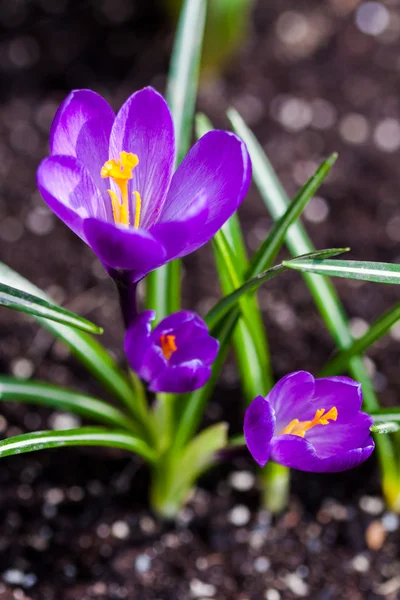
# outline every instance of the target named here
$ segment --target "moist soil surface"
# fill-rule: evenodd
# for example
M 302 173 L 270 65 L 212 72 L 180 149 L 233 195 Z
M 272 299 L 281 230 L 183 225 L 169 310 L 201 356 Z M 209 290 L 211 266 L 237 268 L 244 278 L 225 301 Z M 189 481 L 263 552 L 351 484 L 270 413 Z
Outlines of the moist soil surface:
M 204 477 L 176 524 L 162 524 L 148 509 L 148 479 L 143 464 L 119 451 L 64 449 L 8 458 L 0 464 L 0 599 L 74 600 L 127 598 L 149 600 L 204 598 L 248 600 L 310 598 L 314 600 L 400 598 L 398 517 L 384 509 L 374 457 L 356 471 L 334 476 L 294 473 L 289 509 L 276 518 L 261 509 L 255 466 L 245 451 Z M 359 0 L 273 0 L 256 4 L 248 41 L 221 78 L 203 82 L 198 105 L 219 127 L 227 127 L 225 110 L 235 105 L 261 141 L 291 196 L 327 154 L 337 150 L 341 156 L 331 175 L 305 213 L 305 223 L 317 248 L 351 246 L 350 258 L 397 262 L 400 236 L 398 150 L 400 146 L 399 65 L 400 8 L 395 0 L 384 4 L 389 23 L 380 35 L 363 34 L 355 19 Z M 12 3 L 0 0 L 0 259 L 47 291 L 56 301 L 105 327 L 104 344 L 121 360 L 122 329 L 115 290 L 91 251 L 48 211 L 34 187 L 37 163 L 46 155 L 49 128 L 57 106 L 71 88 L 92 88 L 105 95 L 116 109 L 133 90 L 149 84 L 164 92 L 173 31 L 160 5 L 126 0 L 76 3 L 20 0 Z M 259 296 L 269 337 L 276 378 L 299 368 L 317 372 L 335 349 L 299 274 L 291 273 L 268 283 Z M 21 377 L 36 377 L 104 397 L 104 393 L 67 351 L 20 314 L 1 309 L 0 370 Z M 355 334 L 398 300 L 396 287 L 335 280 Z M 209 247 L 184 260 L 184 306 L 204 313 L 220 294 Z M 398 404 L 400 381 L 398 362 L 400 332 L 395 330 L 370 350 L 368 364 L 383 405 Z M 3 436 L 50 427 L 74 427 L 77 419 L 30 406 L 4 404 L 0 424 Z M 233 434 L 240 432 L 243 411 L 234 361 L 229 361 L 207 412 L 207 423 L 226 418 Z M 254 251 L 272 224 L 254 188 L 239 211 L 249 249 Z

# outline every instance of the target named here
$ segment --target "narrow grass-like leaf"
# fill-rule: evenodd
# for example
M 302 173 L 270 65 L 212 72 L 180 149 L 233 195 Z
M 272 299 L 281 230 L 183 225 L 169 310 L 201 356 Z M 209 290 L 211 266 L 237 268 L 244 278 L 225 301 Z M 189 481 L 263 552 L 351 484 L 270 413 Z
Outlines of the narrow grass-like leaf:
M 57 410 L 72 412 L 90 420 L 115 427 L 127 429 L 131 431 L 135 429 L 135 425 L 128 416 L 115 407 L 103 401 L 81 393 L 65 389 L 59 387 L 45 382 L 35 381 L 23 381 L 7 377 L 0 377 L 0 401 L 5 401 L 20 402 L 47 406 Z
M 154 451 L 142 440 L 134 436 L 122 431 L 88 427 L 61 431 L 44 431 L 24 434 L 9 438 L 0 441 L 0 458 L 30 452 L 53 448 L 68 446 L 101 446 L 118 448 L 130 451 L 139 455 L 149 462 L 154 462 L 156 458 Z
M 400 304 L 397 304 L 383 314 L 371 325 L 363 336 L 353 342 L 351 346 L 345 350 L 341 351 L 326 364 L 321 371 L 320 375 L 324 377 L 342 372 L 346 370 L 350 361 L 354 356 L 361 355 L 380 338 L 383 337 L 400 318 Z
M 234 310 L 216 326 L 210 333 L 220 341 L 220 347 L 218 355 L 212 366 L 212 374 L 209 380 L 203 388 L 186 395 L 179 400 L 183 409 L 177 421 L 177 430 L 173 440 L 173 444 L 174 452 L 178 453 L 194 435 L 201 421 L 206 404 L 214 390 L 218 378 L 228 352 L 228 342 L 237 324 L 240 313 L 239 309 Z
M 292 264 L 282 263 L 293 269 L 314 274 L 323 275 L 367 281 L 372 282 L 395 284 L 400 284 L 400 265 L 388 263 L 359 261 L 319 260 L 299 260 Z
M 396 422 L 382 422 L 384 423 L 375 424 L 370 427 L 370 429 L 372 433 L 381 434 L 396 433 L 400 431 L 400 424 Z
M 400 407 L 390 407 L 388 408 L 381 408 L 379 411 L 371 413 L 370 414 L 374 421 L 374 423 L 382 423 L 392 421 L 400 421 Z
M 33 315 L 37 322 L 66 344 L 75 356 L 96 379 L 117 399 L 125 404 L 137 418 L 142 419 L 143 415 L 139 413 L 132 388 L 127 378 L 101 344 L 85 332 L 79 331 L 68 326 Z M 44 299 L 49 300 L 43 291 L 4 264 L 0 262 L 0 279 L 25 292 L 34 294 Z
M 2 283 L 0 283 L 0 305 L 9 308 L 22 312 L 48 319 L 95 334 L 101 334 L 104 330 L 86 319 L 52 303 Z
M 189 147 L 192 134 L 192 127 L 199 76 L 199 72 L 207 4 L 206 0 L 185 0 L 182 9 L 175 40 L 172 56 L 166 96 L 173 117 L 177 151 L 177 165 L 181 162 Z M 175 260 L 149 274 L 146 280 L 147 289 L 146 294 L 146 304 L 148 308 L 155 309 L 158 320 L 180 309 L 180 279 L 181 271 L 180 260 Z
M 206 315 L 205 320 L 211 329 L 218 324 L 219 320 L 223 318 L 227 313 L 239 300 L 242 295 L 246 293 L 250 293 L 256 291 L 260 286 L 276 276 L 286 271 L 289 267 L 285 264 L 281 263 L 256 276 L 249 280 L 233 292 L 219 301 Z M 325 249 L 317 251 L 304 255 L 304 257 L 321 257 L 334 256 L 350 250 L 347 248 L 335 248 L 333 249 Z M 286 263 L 291 263 L 303 257 L 299 257 Z
M 285 240 L 286 233 L 291 225 L 296 222 L 306 206 L 329 173 L 337 159 L 337 155 L 335 152 L 325 161 L 320 166 L 311 178 L 307 182 L 289 205 L 283 215 L 277 220 L 266 238 L 252 258 L 248 277 L 253 277 L 271 266 Z

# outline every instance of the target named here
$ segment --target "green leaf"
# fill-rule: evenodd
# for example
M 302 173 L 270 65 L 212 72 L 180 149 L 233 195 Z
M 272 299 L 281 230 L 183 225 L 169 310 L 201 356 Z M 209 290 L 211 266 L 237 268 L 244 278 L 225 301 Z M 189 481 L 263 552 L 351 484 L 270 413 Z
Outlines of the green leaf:
M 260 393 L 266 394 L 272 386 L 272 376 L 270 369 L 269 354 L 261 315 L 255 297 L 243 295 L 239 300 L 241 316 L 234 334 L 234 345 L 238 363 L 244 395 L 247 402 L 253 400 L 255 388 Z M 213 246 L 217 269 L 224 294 L 231 292 L 240 287 L 243 281 L 237 256 L 240 252 L 229 244 L 225 232 L 230 226 L 231 220 L 214 236 Z
M 286 233 L 291 225 L 296 222 L 306 206 L 329 173 L 336 160 L 338 155 L 334 153 L 325 161 L 320 166 L 314 174 L 303 187 L 280 218 L 276 221 L 265 240 L 251 259 L 251 266 L 247 277 L 252 277 L 260 273 L 271 266 L 285 240 Z
M 260 286 L 276 276 L 284 272 L 289 268 L 287 264 L 281 263 L 256 276 L 249 280 L 233 292 L 219 301 L 206 315 L 205 320 L 210 329 L 215 327 L 219 322 L 238 301 L 243 294 L 256 291 Z M 350 250 L 347 248 L 335 248 L 333 249 L 325 249 L 312 252 L 287 262 L 291 264 L 301 258 L 310 257 L 324 257 L 337 255 Z
M 153 480 L 153 486 L 151 491 L 152 505 L 159 513 L 168 518 L 174 518 L 197 478 L 217 461 L 216 453 L 227 445 L 227 423 L 218 423 L 202 431 L 178 454 L 168 456 L 156 466 L 156 475 Z
M 174 123 L 177 152 L 177 164 L 181 162 L 190 145 L 192 133 L 192 126 L 198 83 L 201 54 L 207 5 L 206 0 L 185 0 L 178 25 L 171 62 L 166 95 L 171 111 Z M 178 311 L 180 307 L 180 277 L 181 271 L 180 260 L 175 260 L 149 274 L 146 279 L 146 307 L 156 310 L 158 321 L 173 312 Z
M 75 413 L 85 418 L 116 427 L 121 427 L 125 429 L 131 430 L 135 428 L 135 424 L 131 421 L 129 417 L 113 406 L 105 402 L 87 395 L 61 388 L 57 386 L 43 382 L 37 381 L 21 381 L 16 379 L 5 377 L 0 377 L 0 401 L 22 402 L 47 406 L 59 410 Z
M 22 312 L 48 319 L 86 331 L 90 333 L 101 334 L 104 330 L 86 319 L 52 303 L 2 283 L 0 283 L 0 305 L 6 307 Z
M 353 261 L 325 260 L 300 260 L 289 264 L 285 262 L 282 263 L 293 269 L 320 275 L 325 275 L 373 282 L 393 284 L 400 284 L 400 265 L 387 263 L 375 262 Z
M 373 419 L 375 423 L 383 423 L 389 421 L 400 421 L 400 407 L 391 407 L 387 408 L 380 408 L 379 411 L 373 412 L 369 414 Z
M 66 446 L 103 446 L 124 449 L 142 456 L 148 462 L 154 462 L 156 458 L 154 451 L 142 440 L 130 434 L 116 430 L 111 430 L 103 428 L 92 428 L 79 428 L 61 431 L 46 431 L 24 434 L 5 439 L 0 442 L 0 458 L 13 455 L 41 450 Z
M 323 377 L 336 374 L 346 370 L 349 362 L 354 356 L 362 355 L 376 341 L 385 335 L 400 318 L 400 304 L 397 304 L 383 314 L 370 326 L 365 334 L 353 342 L 351 346 L 345 350 L 341 351 L 335 356 L 325 365 L 320 374 Z
M 237 323 L 240 313 L 238 309 L 233 311 L 215 327 L 211 333 L 215 337 L 220 341 L 220 348 L 217 357 L 212 366 L 212 374 L 205 386 L 181 398 L 180 403 L 183 408 L 177 423 L 177 430 L 173 440 L 173 447 L 175 452 L 179 453 L 181 448 L 185 446 L 187 441 L 191 439 L 200 424 L 205 407 L 213 392 L 223 364 L 225 361 L 228 350 L 228 342 Z
M 68 346 L 79 361 L 113 396 L 122 402 L 141 420 L 143 416 L 138 412 L 132 388 L 127 378 L 101 344 L 85 332 L 79 331 L 68 326 L 33 315 L 36 321 Z M 32 293 L 47 301 L 48 299 L 44 292 L 17 273 L 4 264 L 0 262 L 0 279 L 7 282 L 14 287 L 28 293 Z
M 382 434 L 395 433 L 399 431 L 400 431 L 400 424 L 396 422 L 385 422 L 383 423 L 375 424 L 370 427 L 370 431 L 373 433 L 378 434 Z

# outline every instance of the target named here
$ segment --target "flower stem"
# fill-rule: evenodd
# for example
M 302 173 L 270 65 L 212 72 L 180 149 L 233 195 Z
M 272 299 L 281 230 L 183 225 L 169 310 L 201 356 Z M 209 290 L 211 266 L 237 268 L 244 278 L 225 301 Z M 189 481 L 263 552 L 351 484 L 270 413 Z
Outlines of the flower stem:
M 262 485 L 263 500 L 263 504 L 267 509 L 273 513 L 278 513 L 285 509 L 288 503 L 290 483 L 290 470 L 286 467 L 280 465 L 270 460 L 265 467 L 260 473 Z
M 137 301 L 136 296 L 137 284 L 129 282 L 124 276 L 116 276 L 114 279 L 119 295 L 120 306 L 125 328 L 128 329 L 129 326 L 132 320 L 137 314 Z

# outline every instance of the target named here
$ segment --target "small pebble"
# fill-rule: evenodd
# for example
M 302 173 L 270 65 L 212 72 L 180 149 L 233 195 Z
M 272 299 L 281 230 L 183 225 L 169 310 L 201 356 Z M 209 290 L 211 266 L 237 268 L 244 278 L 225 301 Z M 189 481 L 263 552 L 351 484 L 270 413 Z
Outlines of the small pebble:
M 45 501 L 50 505 L 57 505 L 63 502 L 65 498 L 65 495 L 62 489 L 58 488 L 51 488 L 45 492 Z
M 126 539 L 129 537 L 130 531 L 129 525 L 126 522 L 122 521 L 117 521 L 112 525 L 111 530 L 111 532 L 114 537 L 118 539 Z
M 71 414 L 65 413 L 53 413 L 49 419 L 49 424 L 52 429 L 57 430 L 64 430 L 71 429 L 79 427 L 81 423 L 80 419 L 76 416 Z
M 33 362 L 25 358 L 15 358 L 11 363 L 10 367 L 12 374 L 16 377 L 20 379 L 27 379 L 31 377 L 34 371 L 34 366 Z
M 270 588 L 272 589 L 268 589 L 265 594 L 265 600 L 280 600 L 281 598 L 281 596 L 278 590 L 274 589 Z
M 387 532 L 393 532 L 397 530 L 399 526 L 399 516 L 394 513 L 388 512 L 383 515 L 382 520 L 382 525 Z
M 269 559 L 263 556 L 260 556 L 254 560 L 254 569 L 259 573 L 263 573 L 267 572 L 270 567 L 270 563 L 271 564 Z
M 284 578 L 284 582 L 291 592 L 297 596 L 304 597 L 308 596 L 309 590 L 309 586 L 295 573 L 288 573 Z
M 190 588 L 192 595 L 198 598 L 204 597 L 207 598 L 213 597 L 216 592 L 215 586 L 210 584 L 205 583 L 197 579 L 193 579 L 190 583 Z
M 384 528 L 380 520 L 373 520 L 368 526 L 365 533 L 365 537 L 366 543 L 369 548 L 373 550 L 379 550 L 382 546 L 386 537 L 387 533 Z
M 363 2 L 357 10 L 355 16 L 356 26 L 365 34 L 373 36 L 381 35 L 388 26 L 390 21 L 390 14 L 386 7 L 379 2 L 373 1 L 368 2 Z
M 254 487 L 255 481 L 255 475 L 248 471 L 236 471 L 230 475 L 229 482 L 231 487 L 239 491 L 248 491 Z
M 228 518 L 229 522 L 236 526 L 244 526 L 249 522 L 251 514 L 249 509 L 244 505 L 236 505 L 230 512 Z
M 151 567 L 151 561 L 150 557 L 145 554 L 140 554 L 142 555 L 138 555 L 135 561 L 135 568 L 136 572 L 140 573 L 144 573 L 148 571 Z
M 358 573 L 363 573 L 367 572 L 370 567 L 370 562 L 368 558 L 364 555 L 363 554 L 359 554 L 354 557 L 352 561 L 352 565 L 355 571 L 360 572 Z
M 396 152 L 400 147 L 400 124 L 398 120 L 391 118 L 386 118 L 379 123 L 375 129 L 374 134 L 374 139 L 375 143 L 379 149 L 385 152 Z
M 362 510 L 367 513 L 371 515 L 377 516 L 383 512 L 385 506 L 383 500 L 379 497 L 369 496 L 365 495 L 360 498 L 359 505 Z

